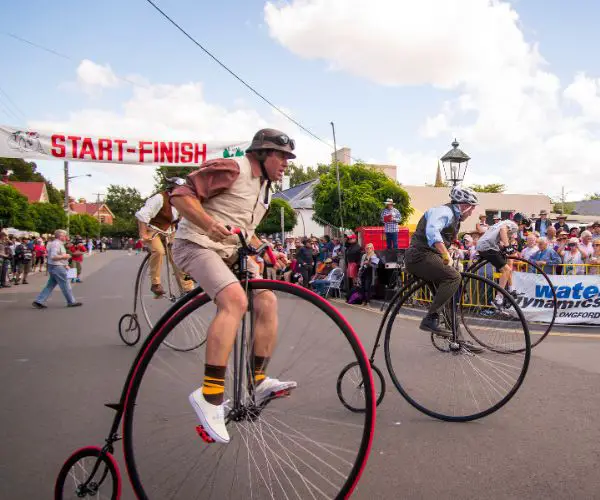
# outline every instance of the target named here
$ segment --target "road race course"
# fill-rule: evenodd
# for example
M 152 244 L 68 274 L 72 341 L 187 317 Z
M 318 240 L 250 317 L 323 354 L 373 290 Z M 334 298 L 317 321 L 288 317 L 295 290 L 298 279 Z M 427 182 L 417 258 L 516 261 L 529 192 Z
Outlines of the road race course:
M 387 395 L 378 410 L 376 434 L 370 460 L 354 498 L 398 498 L 423 499 L 594 498 L 600 490 L 600 424 L 600 331 L 571 329 L 547 339 L 535 349 L 524 385 L 507 405 L 494 414 L 473 423 L 455 424 L 436 421 L 416 411 L 397 393 L 388 377 Z M 102 404 L 116 401 L 136 350 L 121 344 L 116 327 L 121 315 L 131 310 L 133 282 L 141 257 L 116 251 L 87 258 L 84 269 L 84 282 L 75 287 L 76 298 L 85 302 L 82 308 L 67 309 L 57 288 L 46 311 L 34 310 L 30 304 L 43 285 L 45 277 L 33 274 L 30 284 L 0 291 L 0 376 L 3 382 L 0 415 L 2 445 L 0 475 L 4 498 L 50 497 L 57 472 L 68 455 L 81 446 L 102 444 L 114 414 Z M 380 314 L 340 304 L 340 308 L 358 332 L 366 348 L 370 352 Z M 117 442 L 116 457 L 124 474 L 121 446 Z M 124 499 L 134 497 L 125 477 Z M 375 362 L 385 372 L 382 348 Z M 331 363 L 346 364 L 333 353 Z M 414 322 L 407 321 L 407 328 L 414 328 Z

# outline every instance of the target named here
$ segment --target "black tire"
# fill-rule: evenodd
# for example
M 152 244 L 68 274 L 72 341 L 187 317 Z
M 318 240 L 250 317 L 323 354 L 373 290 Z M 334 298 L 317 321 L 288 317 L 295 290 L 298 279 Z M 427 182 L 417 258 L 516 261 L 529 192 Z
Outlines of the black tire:
M 278 346 L 270 361 L 269 372 L 272 376 L 289 377 L 291 371 L 299 385 L 288 397 L 271 402 L 250 420 L 235 421 L 229 412 L 225 418 L 232 438 L 228 445 L 207 444 L 194 436 L 197 419 L 186 398 L 201 382 L 202 363 L 191 363 L 190 356 L 158 349 L 170 333 L 190 314 L 212 313 L 213 302 L 197 289 L 189 293 L 186 303 L 158 324 L 145 341 L 127 384 L 123 420 L 123 444 L 125 459 L 133 488 L 138 498 L 247 498 L 253 493 L 258 499 L 262 492 L 249 491 L 247 483 L 250 478 L 250 488 L 269 488 L 265 478 L 251 478 L 256 469 L 261 472 L 256 460 L 262 462 L 273 447 L 283 451 L 265 465 L 271 485 L 270 497 L 279 497 L 273 490 L 294 483 L 293 488 L 312 490 L 315 481 L 332 498 L 347 498 L 354 489 L 366 464 L 374 432 L 375 402 L 370 364 L 358 337 L 347 322 L 332 305 L 317 295 L 298 286 L 282 282 L 254 280 L 248 282 L 249 293 L 264 289 L 274 292 L 279 303 L 278 314 L 293 309 L 289 323 L 280 322 Z M 334 392 L 337 375 L 335 356 L 347 358 L 350 353 L 359 364 L 365 383 L 366 411 L 358 415 L 339 411 L 339 403 Z M 317 454 L 323 454 L 327 460 L 336 461 L 335 479 L 331 478 L 332 470 L 324 460 L 313 466 Z M 309 482 L 304 480 L 304 474 L 315 474 Z M 180 392 L 173 381 L 184 382 Z M 262 439 L 254 447 L 257 431 Z M 231 380 L 226 378 L 226 398 Z M 304 384 L 304 375 L 315 379 Z M 307 426 L 308 432 L 299 432 L 301 426 Z M 281 427 L 282 418 L 291 424 Z M 335 418 L 347 420 L 341 426 Z M 189 378 L 184 379 L 189 362 Z M 199 357 L 202 349 L 190 355 Z M 336 462 L 343 453 L 343 463 Z M 280 447 L 271 438 L 274 434 Z M 297 336 L 294 328 L 302 329 Z M 329 349 L 333 343 L 339 349 Z M 168 364 L 174 358 L 177 364 Z M 322 418 L 314 417 L 316 411 Z
M 69 499 L 95 497 L 101 492 L 100 498 L 108 498 L 116 500 L 121 496 L 121 479 L 115 459 L 110 453 L 104 452 L 98 447 L 89 446 L 76 451 L 64 463 L 57 477 L 54 495 L 55 500 L 65 500 Z M 87 486 L 88 490 L 78 492 L 82 485 L 87 482 L 97 463 L 98 466 Z
M 497 411 L 513 397 L 523 382 L 529 365 L 531 347 L 527 322 L 511 295 L 491 281 L 471 273 L 463 273 L 463 286 L 467 282 L 472 286 L 484 285 L 502 294 L 515 310 L 516 319 L 504 319 L 501 324 L 482 316 L 478 324 L 474 319 L 469 323 L 473 328 L 476 323 L 479 329 L 475 344 L 464 337 L 462 321 L 458 321 L 458 339 L 447 341 L 449 348 L 437 347 L 438 338 L 434 344 L 437 350 L 430 347 L 431 335 L 419 330 L 415 314 L 425 315 L 426 307 L 416 311 L 415 303 L 430 301 L 430 289 L 428 284 L 421 280 L 405 289 L 390 315 L 387 324 L 384 345 L 386 362 L 391 380 L 404 398 L 416 409 L 439 420 L 462 422 L 478 419 Z M 410 303 L 410 311 L 400 314 L 404 303 Z M 394 332 L 394 323 L 404 321 Z M 403 359 L 394 359 L 394 355 L 403 356 Z M 466 378 L 473 374 L 474 382 Z M 480 342 L 484 335 L 486 343 Z M 511 347 L 507 347 L 504 342 L 508 342 Z
M 139 298 L 143 317 L 151 330 L 163 314 L 183 297 L 187 294 L 182 288 L 176 277 L 171 263 L 167 266 L 168 254 L 163 259 L 162 279 L 166 289 L 166 293 L 159 297 L 148 292 L 150 287 L 149 272 L 149 266 L 150 252 L 143 261 L 140 271 L 137 294 Z M 175 351 L 184 352 L 195 350 L 204 344 L 206 340 L 206 325 L 189 324 L 186 329 L 181 329 L 178 336 L 165 341 L 164 344 Z
M 365 411 L 364 384 L 360 375 L 360 368 L 358 362 L 352 362 L 345 366 L 339 374 L 336 387 L 338 397 L 344 406 L 351 411 L 359 413 Z M 381 371 L 377 366 L 371 363 L 371 367 L 373 375 L 376 400 L 376 407 L 380 404 L 384 398 L 386 389 L 385 380 Z M 343 388 L 348 385 L 354 388 L 353 395 L 347 393 Z
M 558 300 L 555 288 L 548 274 L 537 264 L 528 260 L 518 257 L 514 257 L 509 259 L 518 262 L 531 268 L 535 269 L 536 273 L 542 276 L 546 284 L 552 295 L 550 298 L 553 304 L 552 320 L 551 320 L 542 331 L 541 334 L 536 332 L 533 335 L 531 346 L 532 348 L 540 344 L 548 335 L 551 331 L 555 323 L 558 309 Z M 485 260 L 481 260 L 474 263 L 467 271 L 476 274 L 488 263 Z M 517 305 L 521 305 L 521 297 L 516 298 Z
M 118 326 L 119 335 L 122 340 L 126 345 L 131 346 L 135 345 L 139 341 L 141 334 L 141 329 L 136 315 L 132 314 L 125 314 L 120 318 Z

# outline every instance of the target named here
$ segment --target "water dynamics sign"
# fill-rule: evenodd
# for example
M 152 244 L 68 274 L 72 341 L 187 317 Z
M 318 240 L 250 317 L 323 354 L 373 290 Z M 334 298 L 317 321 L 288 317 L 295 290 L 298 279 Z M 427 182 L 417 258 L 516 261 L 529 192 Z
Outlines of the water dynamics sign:
M 557 296 L 558 304 L 557 316 L 555 322 L 561 324 L 600 324 L 600 275 L 550 275 Z M 523 311 L 527 320 L 543 322 L 551 321 L 553 310 L 553 303 L 552 290 L 543 276 L 531 273 L 513 272 L 513 286 L 516 290 L 518 295 L 517 302 Z

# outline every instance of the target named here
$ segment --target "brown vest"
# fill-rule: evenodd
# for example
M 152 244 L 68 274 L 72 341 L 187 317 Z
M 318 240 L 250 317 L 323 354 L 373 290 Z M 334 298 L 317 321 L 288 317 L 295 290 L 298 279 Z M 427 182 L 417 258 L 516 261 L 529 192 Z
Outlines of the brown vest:
M 163 200 L 163 204 L 160 210 L 155 217 L 150 220 L 149 224 L 158 228 L 166 232 L 174 223 L 173 218 L 173 212 L 172 207 L 170 203 L 169 198 L 165 191 L 161 193 Z

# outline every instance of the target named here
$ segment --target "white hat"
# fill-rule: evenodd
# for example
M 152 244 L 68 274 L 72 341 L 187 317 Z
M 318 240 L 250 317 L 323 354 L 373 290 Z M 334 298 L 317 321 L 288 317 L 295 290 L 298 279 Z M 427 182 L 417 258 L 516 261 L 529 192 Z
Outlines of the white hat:
M 393 206 L 394 202 L 393 199 L 389 198 L 385 201 L 385 205 L 392 204 Z
M 579 239 L 576 237 L 571 237 L 568 241 L 569 244 L 579 244 Z

